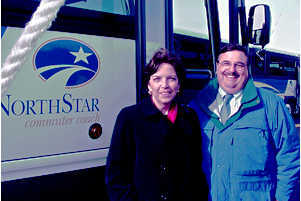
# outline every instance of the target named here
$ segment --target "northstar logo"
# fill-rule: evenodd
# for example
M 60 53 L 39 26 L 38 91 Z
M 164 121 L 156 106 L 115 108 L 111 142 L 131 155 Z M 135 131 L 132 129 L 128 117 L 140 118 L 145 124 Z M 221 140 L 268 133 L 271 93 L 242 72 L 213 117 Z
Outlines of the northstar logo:
M 99 58 L 96 51 L 83 42 L 73 38 L 55 38 L 44 43 L 38 48 L 34 55 L 33 60 L 34 66 L 38 73 L 39 72 L 41 78 L 45 81 L 56 75 L 62 74 L 65 75 L 66 82 L 65 87 L 70 88 L 78 87 L 82 86 L 86 84 L 91 80 L 98 74 L 100 63 Z

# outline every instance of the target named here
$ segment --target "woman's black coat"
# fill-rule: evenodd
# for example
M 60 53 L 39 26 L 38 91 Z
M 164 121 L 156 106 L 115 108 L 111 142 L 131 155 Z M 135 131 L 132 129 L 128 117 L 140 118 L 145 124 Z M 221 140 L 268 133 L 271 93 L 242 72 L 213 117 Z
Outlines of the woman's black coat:
M 197 116 L 192 109 L 185 106 L 179 105 L 177 118 L 175 124 L 172 124 L 153 104 L 149 97 L 142 102 L 142 103 L 122 109 L 117 118 L 112 137 L 111 144 L 107 160 L 106 171 L 106 182 L 109 197 L 111 201 L 154 201 L 165 200 L 174 201 L 178 200 L 187 201 L 201 201 L 207 199 L 207 189 L 205 180 L 201 170 L 201 135 Z

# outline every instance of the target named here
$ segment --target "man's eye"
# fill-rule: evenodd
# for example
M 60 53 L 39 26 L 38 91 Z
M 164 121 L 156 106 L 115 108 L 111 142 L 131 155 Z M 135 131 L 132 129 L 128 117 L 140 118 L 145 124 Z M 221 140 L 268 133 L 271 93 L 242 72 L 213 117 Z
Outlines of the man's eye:
M 229 66 L 232 65 L 228 62 L 222 62 L 222 65 L 225 66 Z
M 240 68 L 244 68 L 246 66 L 243 64 L 239 64 L 241 63 L 235 65 Z
M 227 67 L 231 65 L 231 63 L 227 61 L 223 61 L 219 63 L 222 67 Z

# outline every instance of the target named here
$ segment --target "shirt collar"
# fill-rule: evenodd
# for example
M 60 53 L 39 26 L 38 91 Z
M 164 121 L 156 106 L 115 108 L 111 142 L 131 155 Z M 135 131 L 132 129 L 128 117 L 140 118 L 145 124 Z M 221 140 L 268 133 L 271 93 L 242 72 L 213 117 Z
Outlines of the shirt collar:
M 224 90 L 220 87 L 219 86 L 218 91 L 222 99 L 227 93 L 224 91 L 226 90 Z M 242 93 L 243 95 L 243 90 L 238 91 L 237 93 L 233 94 L 234 98 L 236 99 L 240 97 L 241 97 Z

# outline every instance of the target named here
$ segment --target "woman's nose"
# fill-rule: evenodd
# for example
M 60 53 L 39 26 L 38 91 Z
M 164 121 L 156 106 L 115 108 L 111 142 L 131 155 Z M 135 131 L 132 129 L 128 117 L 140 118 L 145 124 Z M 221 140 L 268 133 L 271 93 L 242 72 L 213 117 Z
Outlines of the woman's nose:
M 168 80 L 166 79 L 162 79 L 161 82 L 161 86 L 164 87 L 168 87 Z

